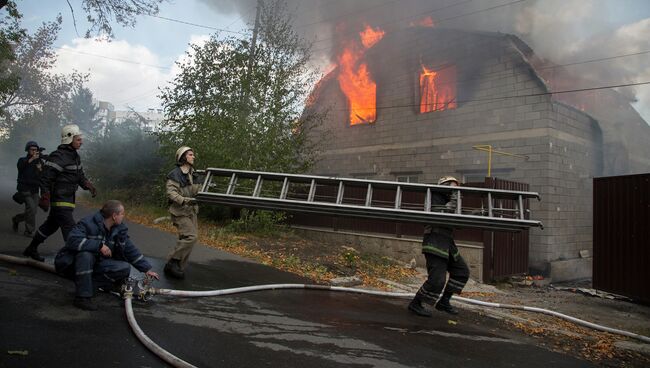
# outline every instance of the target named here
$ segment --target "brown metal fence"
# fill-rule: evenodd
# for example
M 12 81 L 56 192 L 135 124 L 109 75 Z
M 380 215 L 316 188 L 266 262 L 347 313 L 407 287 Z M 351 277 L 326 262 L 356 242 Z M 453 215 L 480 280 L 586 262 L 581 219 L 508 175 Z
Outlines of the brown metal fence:
M 595 288 L 626 296 L 650 304 L 650 173 L 647 174 L 594 178 L 593 203 L 594 210 L 593 217 L 593 284 Z
M 483 280 L 490 281 L 500 277 L 526 273 L 528 269 L 528 255 L 529 243 L 528 230 L 517 233 L 484 231 L 480 229 L 460 229 L 455 231 L 455 239 L 460 242 L 469 242 L 480 243 L 484 244 L 483 265 Z M 308 214 L 301 214 L 290 219 L 291 224 L 296 225 L 335 229 L 333 230 L 366 233 L 376 233 L 397 236 L 422 237 L 424 225 L 365 219 L 336 217 Z M 467 186 L 497 189 L 529 191 L 528 184 L 493 178 L 486 178 L 483 183 L 468 183 Z M 424 202 L 424 193 L 404 192 L 403 207 L 419 205 Z M 394 200 L 394 193 L 380 190 L 375 190 L 373 194 L 373 203 L 385 203 L 389 206 Z M 361 201 L 365 200 L 366 188 L 360 187 L 346 188 L 346 197 L 357 198 Z M 481 203 L 481 198 L 463 197 L 463 206 L 487 208 L 487 203 Z M 323 199 L 332 197 L 336 198 L 336 187 L 318 189 L 316 194 Z M 505 201 L 496 205 L 503 208 L 515 208 L 514 201 Z M 528 199 L 523 205 L 528 209 Z

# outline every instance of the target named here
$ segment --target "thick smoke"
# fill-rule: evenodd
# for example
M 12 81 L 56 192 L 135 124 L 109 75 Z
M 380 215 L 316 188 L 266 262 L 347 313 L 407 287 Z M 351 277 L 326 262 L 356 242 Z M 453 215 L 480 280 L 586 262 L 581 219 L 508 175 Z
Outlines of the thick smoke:
M 424 17 L 430 16 L 438 27 L 515 34 L 528 44 L 538 56 L 558 64 L 565 64 L 640 52 L 650 50 L 650 3 L 646 0 L 530 0 L 526 1 L 502 0 L 286 0 L 289 10 L 293 13 L 295 29 L 305 38 L 312 41 L 316 58 L 327 62 L 335 57 L 342 38 L 354 36 L 366 24 L 384 29 L 387 33 L 403 28 Z M 570 72 L 580 76 L 584 84 L 577 88 L 650 81 L 650 53 L 635 56 L 623 57 L 597 62 L 583 63 L 568 67 Z M 251 24 L 254 19 L 257 0 L 202 0 L 220 13 L 235 13 Z M 646 118 L 650 117 L 650 86 L 627 88 L 621 92 L 640 101 L 636 107 L 643 112 Z

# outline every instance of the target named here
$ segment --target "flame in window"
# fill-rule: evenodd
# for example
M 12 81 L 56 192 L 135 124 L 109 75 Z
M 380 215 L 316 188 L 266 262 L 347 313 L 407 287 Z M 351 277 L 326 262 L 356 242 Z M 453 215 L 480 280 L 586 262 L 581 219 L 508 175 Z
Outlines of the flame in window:
M 363 58 L 367 49 L 375 45 L 386 34 L 381 29 L 377 28 L 374 29 L 367 25 L 360 35 L 360 42 L 357 40 L 348 40 L 340 55 L 338 56 L 339 72 L 338 80 L 341 89 L 346 96 L 350 106 L 350 124 L 353 125 L 365 123 L 373 123 L 376 119 L 376 82 L 372 79 L 366 62 L 360 62 Z
M 420 113 L 425 113 L 435 111 L 440 111 L 457 108 L 456 91 L 456 68 L 454 64 L 437 70 L 429 69 L 423 65 L 419 78 L 420 96 Z

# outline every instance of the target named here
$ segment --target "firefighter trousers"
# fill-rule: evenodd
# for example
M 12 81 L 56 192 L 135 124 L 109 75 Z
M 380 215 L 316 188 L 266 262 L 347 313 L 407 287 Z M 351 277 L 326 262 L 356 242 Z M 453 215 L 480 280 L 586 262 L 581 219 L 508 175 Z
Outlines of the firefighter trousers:
M 58 273 L 75 282 L 76 292 L 76 296 L 81 297 L 93 297 L 95 288 L 110 288 L 115 284 L 122 283 L 130 274 L 131 266 L 128 262 L 109 258 L 105 258 L 93 253 L 81 251 L 75 254 L 69 253 L 59 253 L 55 260 L 55 267 Z
M 444 289 L 444 293 L 454 293 L 459 294 L 463 289 L 469 277 L 469 269 L 462 256 L 458 255 L 456 259 L 450 255 L 448 259 L 428 253 L 424 253 L 427 267 L 428 277 L 416 294 L 416 298 L 418 298 L 422 301 L 432 305 L 436 303 Z M 445 285 L 447 271 L 449 274 L 449 278 Z
M 37 246 L 46 240 L 51 235 L 55 233 L 60 227 L 64 242 L 66 241 L 70 232 L 75 224 L 73 216 L 73 209 L 65 207 L 51 207 L 47 219 L 38 229 L 34 235 L 30 246 Z
M 24 205 L 25 209 L 23 213 L 18 214 L 14 216 L 14 220 L 16 223 L 25 222 L 25 234 L 33 234 L 35 230 L 35 223 L 36 215 L 38 207 L 39 193 L 24 192 L 20 192 L 24 199 Z
M 188 216 L 177 216 L 171 215 L 172 224 L 178 229 L 178 239 L 175 246 L 167 256 L 167 260 L 175 259 L 179 261 L 181 269 L 185 269 L 189 258 L 195 244 L 196 244 L 198 237 L 198 229 L 197 216 L 195 213 Z

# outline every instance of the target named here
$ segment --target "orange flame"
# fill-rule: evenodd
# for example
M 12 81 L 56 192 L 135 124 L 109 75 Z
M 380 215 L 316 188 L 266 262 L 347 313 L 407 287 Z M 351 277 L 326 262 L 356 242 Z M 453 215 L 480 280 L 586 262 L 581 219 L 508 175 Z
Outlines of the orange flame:
M 361 40 L 364 47 L 368 49 L 375 45 L 379 41 L 382 39 L 385 34 L 385 32 L 379 28 L 374 29 L 370 27 L 370 26 L 366 24 L 366 28 L 360 34 Z
M 434 27 L 435 23 L 431 16 L 428 16 L 412 22 L 411 21 L 410 26 L 415 27 L 413 26 L 428 27 Z
M 420 113 L 453 109 L 457 108 L 456 95 L 456 67 L 453 65 L 437 71 L 422 66 L 422 71 L 419 78 L 420 90 Z
M 341 89 L 348 99 L 350 107 L 350 124 L 353 125 L 365 123 L 373 123 L 376 119 L 376 85 L 369 72 L 367 64 L 364 62 L 358 63 L 364 56 L 366 50 L 373 46 L 384 36 L 385 32 L 378 28 L 374 29 L 367 25 L 364 31 L 360 32 L 361 45 L 353 41 L 348 41 L 342 52 L 338 57 L 339 71 L 338 81 Z

